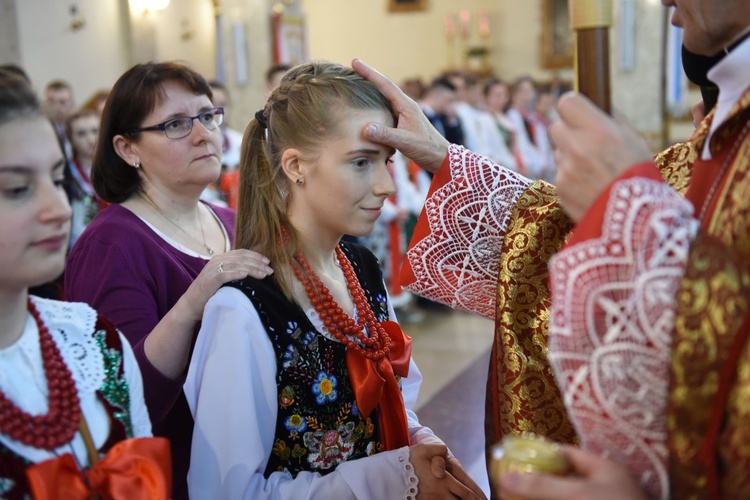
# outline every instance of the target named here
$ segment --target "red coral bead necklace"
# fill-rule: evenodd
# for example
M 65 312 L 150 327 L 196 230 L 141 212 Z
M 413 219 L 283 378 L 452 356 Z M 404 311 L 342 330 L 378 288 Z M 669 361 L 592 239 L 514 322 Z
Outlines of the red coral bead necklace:
M 353 349 L 361 355 L 376 362 L 389 354 L 391 340 L 376 317 L 357 278 L 353 267 L 341 248 L 336 246 L 336 255 L 340 266 L 344 274 L 349 292 L 354 302 L 357 314 L 357 321 L 348 316 L 334 299 L 329 290 L 311 268 L 300 250 L 293 254 L 298 265 L 293 266 L 296 277 L 304 286 L 308 297 L 323 323 L 330 333 L 349 349 Z M 352 337 L 356 338 L 360 342 L 354 341 Z M 369 331 L 369 337 L 364 331 Z
M 0 432 L 28 446 L 43 449 L 52 450 L 68 443 L 72 440 L 78 428 L 81 416 L 78 394 L 74 379 L 50 333 L 33 303 L 29 299 L 28 308 L 38 327 L 41 353 L 49 395 L 48 412 L 43 415 L 34 416 L 20 409 L 0 389 Z

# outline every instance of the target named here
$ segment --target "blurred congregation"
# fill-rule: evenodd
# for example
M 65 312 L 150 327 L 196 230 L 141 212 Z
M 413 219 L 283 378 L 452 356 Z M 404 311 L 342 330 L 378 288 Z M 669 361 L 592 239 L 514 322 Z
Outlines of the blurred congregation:
M 430 122 L 451 143 L 462 145 L 532 179 L 554 181 L 555 169 L 548 129 L 556 117 L 555 106 L 558 97 L 570 88 L 570 84 L 563 82 L 557 69 L 542 75 L 543 81 L 515 71 L 501 74 L 491 68 L 487 60 L 482 60 L 479 67 L 462 69 L 458 67 L 422 77 L 405 77 L 398 84 L 407 95 L 418 102 Z M 66 170 L 66 187 L 73 210 L 71 246 L 98 211 L 108 205 L 96 193 L 90 179 L 91 162 L 98 131 L 98 121 L 108 94 L 107 82 L 88 96 L 73 86 L 72 79 L 59 77 L 47 82 L 31 82 L 40 92 L 44 112 L 53 124 L 59 141 L 68 159 Z M 383 212 L 371 234 L 362 238 L 347 237 L 368 247 L 379 259 L 395 306 L 402 311 L 403 320 L 418 319 L 424 316 L 413 305 L 436 309 L 440 305 L 413 297 L 398 286 L 398 273 L 417 217 L 421 211 L 432 177 L 398 152 L 393 158 L 391 172 L 398 191 L 385 202 Z M 238 167 L 243 132 L 241 111 L 235 109 L 227 78 L 233 76 L 221 68 L 228 63 L 217 61 L 216 68 L 221 78 L 208 77 L 213 93 L 213 104 L 224 109 L 222 132 L 222 174 L 205 188 L 200 199 L 236 210 L 239 182 Z M 280 79 L 293 62 L 308 55 L 309 47 L 291 45 L 283 56 L 278 54 L 282 43 L 274 32 L 274 63 L 259 72 L 263 75 L 262 91 L 267 95 L 277 86 Z M 454 37 L 449 31 L 460 29 L 465 35 L 479 22 L 479 30 L 488 30 L 489 12 L 480 10 L 473 12 L 466 10 L 446 15 L 443 35 Z M 131 2 L 129 6 L 132 24 L 155 22 L 170 12 Z M 301 18 L 305 6 L 292 2 L 274 5 L 273 23 L 283 22 L 285 17 Z M 73 23 L 84 15 L 82 6 L 73 5 L 69 13 Z M 18 71 L 30 78 L 21 64 L 7 63 L 4 68 Z M 217 19 L 228 10 L 228 5 L 216 9 Z M 19 4 L 17 10 L 30 9 Z M 247 101 L 244 92 L 238 99 Z M 132 35 L 140 34 L 134 26 Z
M 550 86 L 540 86 L 528 76 L 520 77 L 511 84 L 494 76 L 481 77 L 472 72 L 452 71 L 440 75 L 425 83 L 419 79 L 410 79 L 402 83 L 402 90 L 418 103 L 431 123 L 451 143 L 462 145 L 530 178 L 553 182 L 555 172 L 552 148 L 547 131 L 554 119 L 556 99 L 568 88 L 555 79 Z M 78 106 L 75 89 L 66 80 L 53 80 L 44 86 L 42 99 L 45 112 L 56 131 L 58 140 L 68 159 L 66 171 L 66 187 L 73 210 L 71 246 L 94 216 L 108 204 L 97 196 L 90 179 L 91 165 L 99 127 L 99 120 L 108 94 L 107 90 L 97 91 Z M 397 277 L 413 226 L 423 206 L 431 180 L 430 175 L 399 153 L 394 156 L 391 170 L 398 191 L 386 201 L 383 212 L 371 235 L 357 239 L 379 258 L 397 308 L 411 304 L 411 298 L 397 283 Z M 239 185 L 238 170 L 242 132 L 226 125 L 232 112 L 230 94 L 220 81 L 210 81 L 215 106 L 223 108 L 225 122 L 222 126 L 222 173 L 216 181 L 207 186 L 201 196 L 203 200 L 236 210 Z M 281 63 L 266 69 L 266 91 L 271 93 L 289 66 Z M 27 76 L 20 66 L 4 65 L 2 69 Z

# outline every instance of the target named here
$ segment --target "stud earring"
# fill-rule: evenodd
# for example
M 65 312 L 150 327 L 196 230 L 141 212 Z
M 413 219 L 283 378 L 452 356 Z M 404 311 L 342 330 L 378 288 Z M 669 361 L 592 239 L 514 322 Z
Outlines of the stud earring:
M 295 182 L 297 185 L 301 185 L 303 184 L 303 180 L 301 178 L 297 178 Z
M 136 162 L 135 163 L 134 161 L 133 166 L 135 169 L 139 169 L 140 167 L 140 163 Z

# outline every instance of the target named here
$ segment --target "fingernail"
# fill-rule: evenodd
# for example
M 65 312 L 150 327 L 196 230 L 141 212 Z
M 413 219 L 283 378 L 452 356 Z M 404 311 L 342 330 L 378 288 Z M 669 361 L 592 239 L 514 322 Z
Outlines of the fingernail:
M 270 259 L 266 257 L 263 257 L 262 261 L 264 264 L 268 264 L 270 263 Z
M 377 137 L 377 136 L 379 132 L 379 128 L 378 124 L 374 123 L 370 123 L 368 127 L 368 137 L 373 138 Z
M 273 274 L 274 270 L 270 267 L 267 267 L 263 270 L 265 270 L 266 274 Z

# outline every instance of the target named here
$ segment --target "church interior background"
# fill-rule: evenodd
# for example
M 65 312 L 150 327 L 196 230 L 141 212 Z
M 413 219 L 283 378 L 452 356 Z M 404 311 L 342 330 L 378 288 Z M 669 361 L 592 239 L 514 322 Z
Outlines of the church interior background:
M 232 96 L 231 127 L 241 131 L 265 99 L 264 71 L 274 63 L 294 63 L 309 59 L 324 59 L 348 64 L 359 56 L 398 83 L 413 77 L 427 81 L 446 69 L 465 69 L 511 81 L 524 74 L 543 84 L 555 78 L 573 84 L 572 36 L 567 25 L 566 0 L 461 0 L 171 0 L 0 0 L 0 63 L 16 63 L 25 69 L 38 91 L 54 78 L 71 82 L 79 104 L 98 90 L 108 88 L 130 65 L 151 60 L 185 60 L 209 79 L 224 81 Z M 414 338 L 414 354 L 425 380 L 419 404 L 420 418 L 445 439 L 473 476 L 487 489 L 482 437 L 484 385 L 492 328 L 491 321 L 461 313 L 446 315 L 436 311 L 406 329 Z M 692 130 L 689 109 L 701 97 L 679 75 L 664 72 L 675 35 L 667 23 L 667 12 L 658 0 L 613 0 L 613 22 L 610 37 L 612 104 L 657 149 L 668 143 L 687 138 Z
M 569 83 L 573 76 L 572 45 L 565 15 L 567 0 L 526 0 L 522 2 L 483 0 L 291 0 L 0 0 L 0 63 L 17 63 L 25 69 L 39 89 L 54 78 L 70 81 L 80 102 L 99 89 L 107 88 L 127 68 L 140 61 L 177 59 L 187 61 L 208 78 L 223 80 L 234 97 L 231 125 L 240 131 L 265 98 L 264 71 L 276 61 L 293 63 L 303 58 L 322 59 L 345 63 L 358 56 L 397 82 L 416 77 L 427 81 L 444 69 L 465 68 L 498 76 L 509 82 L 524 74 L 544 83 L 556 76 Z M 667 89 L 670 76 L 661 71 L 667 56 L 670 37 L 667 12 L 658 0 L 613 0 L 613 25 L 610 33 L 612 97 L 613 105 L 657 148 L 690 135 L 689 108 L 700 96 L 683 81 L 668 88 L 678 88 L 677 100 Z

